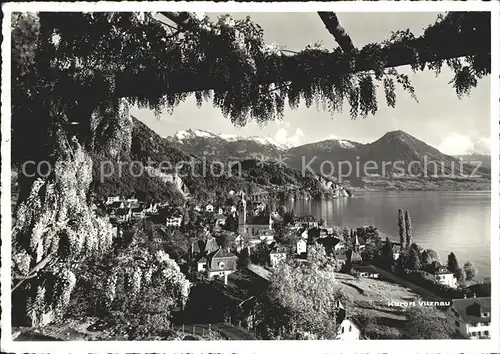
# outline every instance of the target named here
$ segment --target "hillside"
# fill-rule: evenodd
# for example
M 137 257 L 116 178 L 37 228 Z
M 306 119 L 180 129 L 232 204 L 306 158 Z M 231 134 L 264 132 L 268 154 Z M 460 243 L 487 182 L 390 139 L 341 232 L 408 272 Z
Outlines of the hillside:
M 110 195 L 129 195 L 134 194 L 138 197 L 146 200 L 157 199 L 180 201 L 186 197 L 191 197 L 199 201 L 218 199 L 226 195 L 229 190 L 259 191 L 258 190 L 280 191 L 283 198 L 324 198 L 333 197 L 336 193 L 334 184 L 323 183 L 310 173 L 304 176 L 298 171 L 285 167 L 279 167 L 274 164 L 260 164 L 258 160 L 246 159 L 220 164 L 213 164 L 210 159 L 195 156 L 178 148 L 179 142 L 175 143 L 170 139 L 166 139 L 161 137 L 139 120 L 133 118 L 132 140 L 130 153 L 122 156 L 122 170 L 121 177 L 116 173 L 109 177 L 101 178 L 102 157 L 94 156 L 94 186 L 97 194 L 103 197 Z M 140 174 L 142 168 L 145 173 Z
M 181 149 L 197 156 L 221 160 L 257 158 L 274 159 L 278 156 L 284 157 L 287 167 L 300 171 L 311 171 L 357 189 L 398 189 L 439 190 L 490 189 L 491 163 L 488 156 L 469 155 L 463 158 L 463 167 L 460 159 L 443 154 L 438 150 L 413 136 L 401 130 L 389 132 L 374 142 L 367 144 L 341 139 L 333 139 L 287 148 L 276 143 L 270 138 L 228 138 L 208 132 L 196 130 L 182 131 L 168 139 Z M 476 170 L 477 161 L 481 161 L 481 167 Z

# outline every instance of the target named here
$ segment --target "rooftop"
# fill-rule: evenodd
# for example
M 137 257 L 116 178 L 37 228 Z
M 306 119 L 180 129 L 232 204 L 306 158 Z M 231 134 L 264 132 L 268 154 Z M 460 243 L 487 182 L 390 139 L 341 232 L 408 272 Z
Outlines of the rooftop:
M 491 322 L 491 297 L 480 297 L 478 298 L 474 298 L 456 299 L 452 300 L 452 306 L 459 314 L 463 321 L 467 323 L 486 322 Z

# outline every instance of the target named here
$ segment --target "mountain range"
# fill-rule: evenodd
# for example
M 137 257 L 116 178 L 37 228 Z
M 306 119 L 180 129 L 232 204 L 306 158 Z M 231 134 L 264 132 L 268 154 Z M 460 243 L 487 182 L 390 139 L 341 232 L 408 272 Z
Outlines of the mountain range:
M 120 174 L 103 175 L 100 167 L 103 160 L 109 163 L 110 158 L 97 154 L 93 155 L 94 165 L 93 187 L 97 195 L 102 197 L 133 194 L 141 200 L 169 200 L 178 201 L 190 197 L 197 201 L 216 201 L 225 202 L 225 198 L 230 190 L 252 192 L 266 191 L 274 193 L 281 199 L 299 199 L 328 198 L 343 195 L 344 187 L 327 178 L 308 172 L 304 174 L 297 170 L 286 166 L 279 167 L 273 164 L 265 164 L 249 155 L 245 158 L 238 159 L 239 163 L 234 165 L 227 163 L 222 165 L 212 164 L 210 159 L 203 158 L 204 153 L 196 153 L 210 148 L 220 156 L 229 152 L 240 150 L 253 151 L 279 151 L 273 142 L 257 138 L 240 140 L 233 137 L 227 139 L 210 133 L 181 132 L 175 137 L 167 139 L 162 137 L 136 118 L 132 117 L 132 137 L 130 151 L 124 152 L 116 164 L 120 164 L 126 168 L 117 167 L 114 171 L 121 171 Z
M 403 189 L 407 188 L 428 189 L 489 189 L 491 169 L 488 156 L 449 156 L 402 130 L 388 132 L 374 142 L 365 144 L 343 139 L 330 139 L 293 147 L 280 144 L 271 138 L 253 137 L 240 137 L 220 135 L 200 130 L 190 129 L 165 138 L 179 149 L 194 155 L 208 159 L 228 160 L 256 159 L 264 161 L 284 160 L 287 166 L 301 171 L 306 169 L 338 181 L 340 177 L 360 188 L 392 188 Z M 465 161 L 461 167 L 461 160 Z

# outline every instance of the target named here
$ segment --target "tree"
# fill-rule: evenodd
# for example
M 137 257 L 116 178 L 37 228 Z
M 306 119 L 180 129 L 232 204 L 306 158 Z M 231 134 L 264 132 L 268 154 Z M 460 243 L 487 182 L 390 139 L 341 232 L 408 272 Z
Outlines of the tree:
M 405 210 L 405 231 L 406 235 L 405 237 L 406 241 L 406 245 L 412 245 L 412 234 L 411 219 L 410 214 L 408 210 Z
M 311 267 L 317 267 L 321 268 L 330 267 L 334 267 L 335 262 L 333 258 L 327 254 L 324 246 L 315 242 L 314 244 L 309 247 L 307 251 L 307 258 L 310 263 Z
M 270 250 L 266 242 L 260 242 L 251 253 L 250 256 L 250 260 L 255 264 L 259 265 L 266 266 L 270 265 Z
M 402 209 L 398 209 L 398 223 L 400 240 L 401 248 L 402 251 L 406 251 L 408 244 L 407 246 L 406 239 L 406 225 L 404 219 L 404 214 Z
M 439 255 L 435 250 L 431 249 L 427 249 L 422 252 L 422 265 L 425 266 L 431 264 L 436 261 L 437 262 L 439 262 Z
M 455 255 L 452 251 L 448 256 L 447 267 L 450 272 L 456 273 L 460 268 L 459 264 Z
M 479 274 L 478 268 L 477 267 L 473 262 L 469 261 L 464 264 L 463 272 L 464 270 L 466 280 L 471 280 Z
M 238 269 L 246 269 L 250 261 L 250 256 L 247 248 L 246 247 L 242 249 L 239 254 L 238 257 L 237 265 Z
M 390 269 L 394 264 L 393 246 L 388 236 L 386 239 L 381 251 L 381 254 L 379 263 L 384 267 Z
M 233 232 L 237 232 L 238 228 L 238 219 L 232 215 L 231 214 L 226 217 L 226 220 L 223 228 L 228 231 Z
M 434 307 L 415 307 L 406 311 L 407 321 L 403 327 L 403 339 L 449 339 L 453 333 L 453 330 L 444 316 L 439 313 Z
M 369 244 L 365 246 L 365 247 L 361 252 L 361 256 L 364 263 L 373 263 L 379 256 L 379 249 L 377 249 L 375 245 L 371 244 Z
M 458 284 L 462 284 L 465 280 L 465 273 L 463 268 L 459 268 L 454 274 L 457 280 Z
M 308 265 L 295 264 L 290 262 L 283 262 L 275 270 L 270 280 L 268 292 L 269 302 L 268 306 L 263 312 L 265 317 L 264 321 L 269 324 L 274 337 L 285 339 L 336 339 L 335 321 L 337 308 L 338 288 L 333 271 L 330 267 L 324 268 Z
M 415 271 L 420 269 L 422 266 L 420 260 L 420 255 L 417 249 L 412 247 L 409 251 L 408 255 L 408 259 L 407 259 L 405 268 L 409 270 Z

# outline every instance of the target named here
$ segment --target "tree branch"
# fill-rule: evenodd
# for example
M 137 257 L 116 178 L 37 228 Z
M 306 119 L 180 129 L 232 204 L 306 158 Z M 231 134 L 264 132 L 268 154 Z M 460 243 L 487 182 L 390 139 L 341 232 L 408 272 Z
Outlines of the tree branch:
M 341 25 L 335 13 L 331 12 L 318 12 L 318 14 L 325 25 L 326 29 L 332 34 L 344 53 L 349 54 L 353 52 L 355 48 L 351 39 L 345 30 Z
M 39 270 L 47 266 L 52 261 L 52 257 L 53 253 L 50 253 L 33 267 L 24 278 L 21 279 L 11 290 L 12 293 L 15 290 L 25 282 L 25 281 L 36 277 Z
M 352 73 L 379 69 L 376 64 L 382 62 L 385 68 L 415 64 L 417 55 L 419 63 L 433 62 L 442 60 L 472 56 L 480 56 L 484 60 L 490 60 L 491 26 L 489 12 L 473 12 L 469 13 L 450 13 L 460 18 L 452 18 L 456 22 L 466 19 L 467 25 L 459 29 L 439 27 L 441 23 L 431 26 L 432 30 L 417 38 L 400 41 L 382 46 L 373 52 L 368 46 L 345 58 L 339 58 L 338 54 L 330 53 L 318 53 L 313 56 L 300 53 L 293 55 L 283 55 L 277 58 L 282 68 L 282 77 L 276 77 L 270 75 L 260 78 L 258 84 L 263 85 L 286 81 L 309 80 L 327 75 L 335 75 L 339 72 L 345 72 L 345 66 L 353 62 Z M 156 70 L 140 73 L 122 72 L 117 74 L 115 78 L 116 89 L 115 94 L 119 97 L 145 97 L 144 83 L 148 83 L 148 93 L 146 97 L 188 92 L 211 90 L 231 90 L 234 84 L 221 75 L 215 75 L 210 72 L 210 63 L 202 62 L 196 67 L 191 67 L 183 72 L 179 70 L 161 77 Z M 184 13 L 161 13 L 186 30 L 199 31 L 195 23 L 189 20 L 189 15 Z M 305 62 L 311 70 L 303 71 Z

